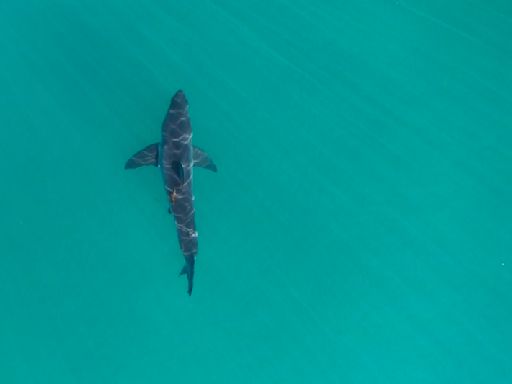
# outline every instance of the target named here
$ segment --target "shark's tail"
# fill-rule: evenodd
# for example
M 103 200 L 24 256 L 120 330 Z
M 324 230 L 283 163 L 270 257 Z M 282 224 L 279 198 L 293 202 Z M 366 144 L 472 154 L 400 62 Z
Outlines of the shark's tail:
M 180 276 L 186 274 L 188 282 L 188 289 L 187 291 L 190 297 L 193 287 L 194 267 L 195 265 L 195 258 L 194 254 L 189 256 L 185 256 L 186 263 L 185 264 L 180 273 Z

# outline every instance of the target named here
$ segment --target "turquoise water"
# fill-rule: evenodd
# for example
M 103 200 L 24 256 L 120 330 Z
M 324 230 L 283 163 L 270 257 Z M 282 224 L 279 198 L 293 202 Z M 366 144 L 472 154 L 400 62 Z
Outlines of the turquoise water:
M 305 1 L 115 1 L 89 2 L 48 0 L 19 2 L 4 0 L 0 5 L 0 97 L 2 198 L 0 202 L 0 383 L 512 383 L 512 203 L 512 2 L 503 0 Z M 218 164 L 219 174 L 196 170 L 194 186 L 200 245 L 194 293 L 188 298 L 185 279 L 176 277 L 183 263 L 158 171 L 152 167 L 125 173 L 123 163 L 133 152 L 159 138 L 159 128 L 171 96 L 180 87 L 188 94 L 195 143 L 208 151 Z

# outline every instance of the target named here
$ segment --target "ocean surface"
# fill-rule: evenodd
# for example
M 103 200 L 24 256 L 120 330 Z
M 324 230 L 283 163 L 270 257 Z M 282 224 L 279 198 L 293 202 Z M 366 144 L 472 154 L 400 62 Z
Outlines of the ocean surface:
M 512 3 L 508 0 L 317 0 L 103 1 L 3 0 L 0 4 L 0 383 L 396 383 L 512 383 Z M 193 176 L 199 243 L 194 293 L 186 295 L 186 279 L 177 277 L 183 262 L 159 171 L 153 166 L 125 172 L 124 161 L 141 147 L 159 140 L 161 123 L 173 93 L 183 88 L 189 101 L 195 144 L 207 150 L 220 168 L 217 174 L 196 168 Z

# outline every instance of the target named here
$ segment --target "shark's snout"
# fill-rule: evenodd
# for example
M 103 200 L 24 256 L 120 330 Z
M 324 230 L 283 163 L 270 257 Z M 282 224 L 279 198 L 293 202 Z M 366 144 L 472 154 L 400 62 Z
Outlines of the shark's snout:
M 178 90 L 175 94 L 172 99 L 172 105 L 174 105 L 174 108 L 178 109 L 185 108 L 188 104 L 185 94 L 182 90 Z

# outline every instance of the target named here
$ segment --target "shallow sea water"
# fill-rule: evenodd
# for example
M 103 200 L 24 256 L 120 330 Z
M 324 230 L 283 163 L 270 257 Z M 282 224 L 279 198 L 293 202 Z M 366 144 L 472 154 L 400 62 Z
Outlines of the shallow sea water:
M 332 1 L 277 0 L 272 2 L 223 0 L 197 1 L 3 1 L 0 5 L 0 172 L 1 176 L 0 223 L 0 383 L 512 383 L 512 201 L 512 3 L 503 0 L 439 1 L 414 0 Z M 172 94 L 181 87 L 188 95 L 195 143 L 208 151 L 219 167 L 218 175 L 198 168 L 193 175 L 199 243 L 194 294 L 188 298 L 185 279 L 177 277 L 183 263 L 158 170 L 150 167 L 126 173 L 123 162 L 135 151 L 158 139 L 161 122 Z

